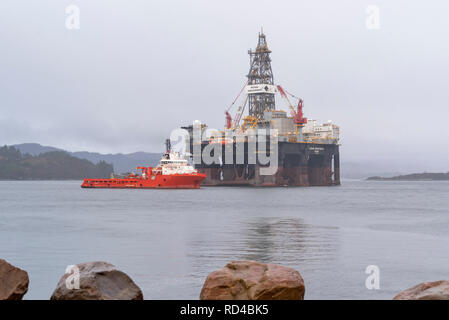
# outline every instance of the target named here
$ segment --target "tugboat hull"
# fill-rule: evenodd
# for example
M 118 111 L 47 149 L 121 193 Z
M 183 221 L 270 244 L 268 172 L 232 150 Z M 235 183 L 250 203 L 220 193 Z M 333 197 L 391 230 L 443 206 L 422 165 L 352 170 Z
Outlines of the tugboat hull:
M 147 179 L 142 178 L 106 179 L 84 179 L 81 188 L 105 188 L 128 189 L 199 189 L 201 183 L 207 175 L 199 173 L 195 174 L 184 175 L 180 174 L 168 175 L 159 175 L 150 177 Z

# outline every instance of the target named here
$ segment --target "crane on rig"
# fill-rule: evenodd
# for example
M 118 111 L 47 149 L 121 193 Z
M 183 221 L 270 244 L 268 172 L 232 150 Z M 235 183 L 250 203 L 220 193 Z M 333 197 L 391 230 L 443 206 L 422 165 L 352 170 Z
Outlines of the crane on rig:
M 278 84 L 276 87 L 281 96 L 286 100 L 292 116 L 293 120 L 297 127 L 303 127 L 307 122 L 307 118 L 304 117 L 303 110 L 303 100 L 287 91 Z M 238 99 L 241 94 L 247 83 L 245 85 L 234 100 L 229 108 L 225 111 L 225 115 L 226 121 L 225 126 L 227 129 L 236 128 L 239 124 L 242 117 L 243 112 L 248 101 L 248 95 L 246 98 L 243 106 L 238 108 L 237 112 L 233 119 L 229 112 L 229 111 Z M 298 100 L 298 104 L 296 110 L 288 97 L 289 95 L 294 98 Z M 252 124 L 251 127 L 255 127 Z
M 225 129 L 231 129 L 232 125 L 232 118 L 229 112 L 227 111 L 225 111 L 226 123 L 225 127 L 227 128 Z
M 303 110 L 303 100 L 289 93 L 285 90 L 279 85 L 277 85 L 277 88 L 281 96 L 286 100 L 291 111 L 292 116 L 294 122 L 297 126 L 302 127 L 307 123 L 307 118 L 304 117 Z M 298 99 L 298 103 L 296 111 L 295 109 L 290 101 L 287 94 L 288 94 L 293 97 Z
M 234 122 L 229 112 L 230 110 L 236 102 L 244 90 L 248 82 L 246 81 L 244 85 L 229 107 L 225 110 L 225 114 L 226 122 L 225 127 L 228 129 L 238 126 L 239 123 L 242 116 L 243 111 L 247 102 L 248 98 L 247 97 L 243 106 L 238 108 L 237 113 L 234 117 Z

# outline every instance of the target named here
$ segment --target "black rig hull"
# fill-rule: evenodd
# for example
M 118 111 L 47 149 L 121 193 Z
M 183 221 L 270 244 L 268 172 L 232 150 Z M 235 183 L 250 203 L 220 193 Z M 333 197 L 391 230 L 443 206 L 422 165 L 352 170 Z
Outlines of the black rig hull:
M 235 148 L 235 144 L 230 144 L 222 145 L 221 161 L 209 165 L 203 162 L 196 162 L 195 166 L 198 171 L 207 175 L 206 179 L 201 184 L 205 186 L 253 186 L 257 187 L 272 186 L 331 186 L 340 185 L 340 169 L 339 148 L 338 144 L 305 143 L 289 142 L 278 142 L 278 167 L 275 174 L 271 175 L 260 175 L 260 169 L 264 166 L 255 161 L 248 161 L 247 143 L 245 143 L 245 154 L 243 164 L 236 164 Z M 225 149 L 233 147 L 233 161 L 227 161 Z M 203 143 L 201 149 L 203 150 L 207 143 Z

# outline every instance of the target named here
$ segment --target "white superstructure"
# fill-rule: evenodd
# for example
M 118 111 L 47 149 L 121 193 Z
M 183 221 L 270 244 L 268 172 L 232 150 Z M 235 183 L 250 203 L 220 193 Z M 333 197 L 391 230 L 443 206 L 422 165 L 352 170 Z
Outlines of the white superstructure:
M 308 120 L 308 121 L 303 128 L 303 132 L 305 139 L 313 139 L 311 140 L 317 139 L 334 140 L 338 143 L 339 137 L 339 126 L 335 125 L 330 120 L 325 123 L 319 124 L 317 120 Z
M 192 174 L 198 172 L 188 162 L 185 158 L 178 153 L 172 152 L 166 155 L 162 158 L 160 162 L 160 166 L 162 170 L 162 175 L 183 174 Z

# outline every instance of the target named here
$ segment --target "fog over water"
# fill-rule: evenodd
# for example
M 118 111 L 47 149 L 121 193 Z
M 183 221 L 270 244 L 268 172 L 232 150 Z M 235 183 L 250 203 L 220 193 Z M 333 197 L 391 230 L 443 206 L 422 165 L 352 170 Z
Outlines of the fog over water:
M 331 119 L 341 127 L 342 161 L 355 164 L 372 163 L 392 171 L 447 171 L 449 129 L 448 122 L 449 44 L 449 1 L 349 1 L 173 1 L 75 0 L 70 2 L 45 0 L 39 1 L 1 0 L 0 8 L 0 144 L 35 142 L 75 151 L 83 150 L 105 152 L 162 151 L 164 140 L 173 129 L 198 119 L 218 129 L 224 126 L 224 110 L 230 105 L 242 86 L 249 68 L 248 49 L 256 47 L 258 33 L 262 25 L 272 52 L 272 64 L 275 82 L 304 99 L 306 117 L 323 121 Z M 80 9 L 80 30 L 67 30 L 65 7 L 75 3 Z M 367 5 L 377 5 L 380 11 L 380 30 L 370 30 L 366 28 Z M 286 104 L 278 98 L 278 107 Z

